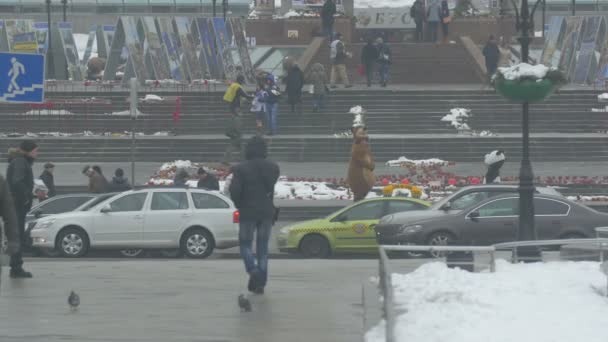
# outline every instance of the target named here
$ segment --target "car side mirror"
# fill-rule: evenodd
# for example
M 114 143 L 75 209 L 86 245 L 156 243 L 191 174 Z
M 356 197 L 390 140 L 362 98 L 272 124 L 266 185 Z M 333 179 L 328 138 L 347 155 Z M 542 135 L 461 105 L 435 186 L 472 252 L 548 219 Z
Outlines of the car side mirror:
M 108 213 L 112 211 L 110 206 L 109 205 L 105 205 L 107 206 L 102 207 L 100 211 L 102 213 Z
M 448 202 L 444 204 L 441 209 L 445 211 L 449 211 L 452 207 L 451 202 Z
M 42 210 L 37 210 L 33 212 L 34 217 L 38 219 L 39 218 L 41 217 L 43 213 Z
M 478 221 L 478 219 L 480 216 L 479 212 L 475 212 L 477 211 L 469 213 L 468 217 L 473 221 Z

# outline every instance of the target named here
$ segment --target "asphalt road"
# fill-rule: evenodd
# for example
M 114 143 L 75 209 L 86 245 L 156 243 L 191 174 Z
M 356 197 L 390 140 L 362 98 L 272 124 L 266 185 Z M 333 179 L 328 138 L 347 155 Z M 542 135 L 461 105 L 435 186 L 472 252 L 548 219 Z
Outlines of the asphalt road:
M 245 290 L 246 277 L 240 260 L 84 260 L 80 261 L 56 259 L 39 260 L 29 259 L 26 265 L 36 277 L 26 280 L 11 280 L 6 268 L 0 279 L 0 342 L 116 341 L 133 342 L 178 342 L 185 341 L 214 342 L 275 342 L 294 341 L 345 342 L 360 341 L 363 332 L 362 285 L 377 274 L 378 260 L 271 260 L 269 282 L 265 295 L 252 298 L 254 312 L 242 313 L 237 306 L 237 295 Z M 71 312 L 67 304 L 67 296 L 72 289 L 82 297 L 79 311 Z M 421 260 L 398 260 L 402 272 L 412 271 Z

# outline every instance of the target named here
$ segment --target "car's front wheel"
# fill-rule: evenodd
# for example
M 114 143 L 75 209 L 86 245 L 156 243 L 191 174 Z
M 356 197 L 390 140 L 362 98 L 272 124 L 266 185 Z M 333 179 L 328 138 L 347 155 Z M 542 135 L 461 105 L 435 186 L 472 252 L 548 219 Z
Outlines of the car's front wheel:
M 443 232 L 437 232 L 432 234 L 429 238 L 427 244 L 431 246 L 447 246 L 452 244 L 454 240 L 454 236 L 450 233 L 441 231 Z M 430 252 L 430 257 L 439 258 L 444 257 L 449 253 L 447 252 L 434 251 Z
M 331 249 L 329 243 L 325 237 L 318 235 L 306 235 L 302 240 L 299 248 L 300 252 L 304 257 L 309 258 L 326 258 L 330 255 Z
M 88 251 L 89 247 L 89 243 L 88 238 L 86 234 L 82 229 L 73 228 L 69 228 L 60 232 L 57 241 L 57 249 L 61 256 L 73 258 L 77 257 L 81 257 L 85 255 Z
M 183 253 L 187 256 L 191 258 L 206 258 L 211 255 L 215 247 L 213 238 L 211 234 L 207 231 L 203 229 L 199 228 L 195 228 L 187 231 L 183 236 L 181 240 L 181 249 Z

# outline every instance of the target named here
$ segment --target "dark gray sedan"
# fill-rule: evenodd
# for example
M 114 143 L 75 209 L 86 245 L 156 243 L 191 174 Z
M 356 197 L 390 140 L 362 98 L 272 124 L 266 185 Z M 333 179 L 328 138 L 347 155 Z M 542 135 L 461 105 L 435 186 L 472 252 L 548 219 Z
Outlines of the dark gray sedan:
M 430 210 L 405 213 L 383 217 L 376 227 L 376 234 L 378 243 L 388 245 L 408 244 L 425 245 L 485 245 L 516 240 L 519 209 L 519 197 L 515 194 L 504 194 L 492 197 L 459 211 L 445 210 Z M 536 193 L 534 198 L 536 231 L 539 239 L 559 239 L 595 237 L 595 227 L 608 226 L 608 215 L 571 201 L 559 196 L 545 195 Z

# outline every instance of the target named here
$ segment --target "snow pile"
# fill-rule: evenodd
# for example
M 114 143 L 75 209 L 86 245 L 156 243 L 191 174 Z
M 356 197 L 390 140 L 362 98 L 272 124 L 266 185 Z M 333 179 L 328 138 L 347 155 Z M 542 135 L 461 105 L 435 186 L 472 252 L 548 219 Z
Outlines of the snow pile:
M 467 123 L 469 117 L 471 112 L 469 109 L 461 108 L 452 108 L 449 114 L 445 115 L 441 120 L 443 122 L 449 122 L 451 126 L 455 128 L 460 131 L 465 130 L 472 130 Z
M 169 170 L 175 168 L 179 169 L 182 168 L 187 169 L 197 167 L 189 160 L 175 160 L 174 162 L 170 162 L 162 164 L 160 168 L 160 172 L 161 171 Z
M 488 130 L 483 130 L 485 131 L 476 132 L 478 131 L 472 131 L 471 134 L 472 136 L 485 137 L 489 137 L 498 136 L 498 134 L 494 133 L 493 132 Z
M 163 102 L 164 100 L 165 99 L 157 95 L 151 94 L 146 94 L 146 96 L 145 97 L 140 99 L 141 102 L 150 103 L 154 103 Z
M 353 134 L 352 135 L 352 131 L 343 131 L 345 132 L 335 133 L 334 132 L 333 137 L 338 138 L 352 138 Z
M 598 100 L 601 101 L 608 100 L 608 93 L 603 93 L 599 95 L 598 96 Z
M 273 15 L 273 19 L 286 19 L 293 18 L 312 17 L 316 17 L 320 16 L 317 13 L 308 11 L 297 11 L 293 9 L 291 9 L 283 15 Z M 256 16 L 258 16 L 257 14 L 256 12 Z
M 31 116 L 38 115 L 42 116 L 51 115 L 73 115 L 75 114 L 71 112 L 63 109 L 42 109 L 40 110 L 31 110 L 22 114 L 23 115 L 33 115 Z
M 532 65 L 525 63 L 521 63 L 510 67 L 502 67 L 498 69 L 505 79 L 515 81 L 523 78 L 528 79 L 534 79 L 538 80 L 544 78 L 550 69 L 546 66 L 542 64 Z
M 391 0 L 354 0 L 354 8 L 399 8 L 410 7 L 414 4 L 414 0 L 405 0 L 401 1 Z
M 443 160 L 435 158 L 420 160 L 411 160 L 404 156 L 402 156 L 395 160 L 390 160 L 386 162 L 386 165 L 392 167 L 414 166 L 418 167 L 435 166 L 447 166 L 449 163 Z
M 392 274 L 392 281 L 395 291 L 395 301 L 399 314 L 396 320 L 395 336 L 397 341 L 454 342 L 500 342 L 527 341 L 542 342 L 571 341 L 606 342 L 606 318 L 608 314 L 608 300 L 600 295 L 606 291 L 606 276 L 600 272 L 599 262 L 562 262 L 519 264 L 512 264 L 498 260 L 496 273 L 471 273 L 457 269 L 449 269 L 444 263 L 429 263 L 408 274 Z M 366 333 L 366 342 L 384 342 L 385 327 L 383 322 Z
M 131 116 L 131 114 L 130 110 L 124 110 L 126 111 L 121 111 L 109 113 L 106 113 L 106 115 L 117 116 Z M 136 117 L 148 115 L 139 111 L 139 109 L 136 109 Z
M 357 115 L 365 114 L 366 112 L 362 106 L 358 105 L 357 106 L 351 107 L 349 111 L 350 114 Z

